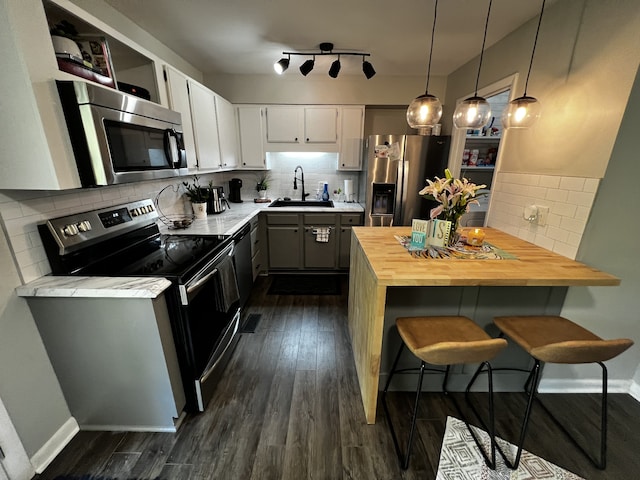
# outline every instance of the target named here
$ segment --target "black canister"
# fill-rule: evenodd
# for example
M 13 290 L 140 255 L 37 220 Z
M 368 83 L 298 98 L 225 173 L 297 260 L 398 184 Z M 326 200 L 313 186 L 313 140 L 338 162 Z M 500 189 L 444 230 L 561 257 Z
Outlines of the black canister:
M 241 198 L 241 194 L 242 180 L 238 178 L 232 178 L 229 182 L 229 201 L 235 203 L 240 203 L 242 202 Z

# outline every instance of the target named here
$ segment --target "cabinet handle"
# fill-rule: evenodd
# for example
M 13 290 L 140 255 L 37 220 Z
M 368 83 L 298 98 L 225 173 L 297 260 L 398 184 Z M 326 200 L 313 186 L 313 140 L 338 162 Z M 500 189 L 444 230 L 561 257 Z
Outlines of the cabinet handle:
M 293 139 L 297 142 L 298 141 L 298 137 L 296 137 Z
M 307 137 L 306 142 L 309 143 L 310 139 L 308 138 Z

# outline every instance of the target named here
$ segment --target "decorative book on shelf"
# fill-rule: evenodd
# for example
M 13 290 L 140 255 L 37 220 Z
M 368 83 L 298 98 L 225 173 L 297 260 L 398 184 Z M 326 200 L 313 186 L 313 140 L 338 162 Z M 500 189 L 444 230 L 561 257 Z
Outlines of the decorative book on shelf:
M 423 250 L 430 246 L 444 247 L 448 245 L 452 222 L 438 219 L 426 220 L 412 219 L 412 230 L 409 250 Z

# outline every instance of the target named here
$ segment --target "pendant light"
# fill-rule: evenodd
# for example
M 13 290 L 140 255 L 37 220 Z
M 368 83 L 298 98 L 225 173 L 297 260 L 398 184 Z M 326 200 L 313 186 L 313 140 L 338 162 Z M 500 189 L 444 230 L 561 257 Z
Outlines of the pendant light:
M 542 0 L 542 5 L 535 37 L 523 95 L 511 101 L 502 114 L 502 124 L 504 128 L 528 128 L 535 122 L 540 115 L 541 106 L 539 101 L 534 97 L 527 96 L 527 89 L 535 52 L 538 37 L 546 0 Z
M 491 10 L 492 0 L 489 0 L 489 4 L 486 21 L 477 77 L 476 80 L 474 96 L 467 98 L 456 107 L 453 118 L 454 125 L 459 128 L 474 129 L 479 129 L 485 126 L 488 122 L 491 116 L 491 109 L 489 104 L 485 98 L 478 96 L 477 92 L 485 45 L 489 19 Z
M 433 46 L 437 14 L 438 0 L 435 0 L 434 15 L 429 56 L 425 93 L 413 99 L 408 108 L 406 114 L 407 121 L 410 127 L 416 129 L 420 129 L 432 127 L 438 123 L 442 114 L 442 103 L 437 97 L 428 93 Z

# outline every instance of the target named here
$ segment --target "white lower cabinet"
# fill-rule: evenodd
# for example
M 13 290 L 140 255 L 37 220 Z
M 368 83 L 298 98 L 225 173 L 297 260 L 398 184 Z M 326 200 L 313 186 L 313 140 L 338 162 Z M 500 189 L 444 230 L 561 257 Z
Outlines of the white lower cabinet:
M 186 403 L 172 330 L 165 298 L 162 293 L 158 298 L 32 297 L 27 299 L 39 332 L 71 412 L 81 429 L 175 431 L 175 419 L 179 417 Z

